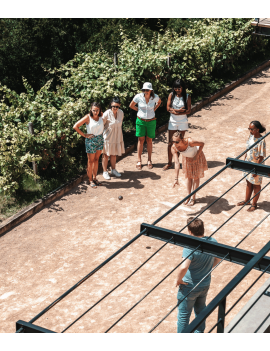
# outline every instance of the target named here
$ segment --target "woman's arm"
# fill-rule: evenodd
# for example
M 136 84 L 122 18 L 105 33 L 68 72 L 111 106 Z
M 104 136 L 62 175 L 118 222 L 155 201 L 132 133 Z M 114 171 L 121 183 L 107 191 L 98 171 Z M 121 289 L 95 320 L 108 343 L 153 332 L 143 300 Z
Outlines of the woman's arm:
M 191 111 L 191 98 L 189 94 L 187 102 L 187 109 L 183 108 L 185 107 L 180 108 L 182 109 L 174 110 L 175 112 L 174 114 L 178 115 L 182 115 L 189 114 Z
M 73 129 L 74 129 L 82 136 L 86 138 L 90 138 L 93 137 L 93 134 L 86 134 L 82 132 L 79 128 L 84 124 L 89 124 L 90 120 L 89 122 L 89 115 L 84 116 L 83 118 L 76 122 L 74 126 L 73 125 Z
M 130 108 L 136 111 L 138 111 L 138 107 L 134 106 L 136 105 L 136 102 L 132 100 L 132 101 L 129 106 Z
M 197 154 L 196 154 L 195 158 L 201 153 L 204 146 L 204 142 L 197 141 L 190 138 L 189 139 L 189 144 L 191 147 L 198 146 L 199 146 L 199 148 Z
M 159 107 L 161 103 L 161 99 L 159 97 L 159 100 L 156 104 L 154 108 L 154 111 L 156 111 L 158 107 Z
M 173 108 L 170 107 L 171 103 L 171 101 L 172 93 L 170 93 L 168 97 L 167 104 L 167 110 L 168 112 L 172 112 Z
M 175 187 L 175 185 L 179 185 L 178 179 L 179 175 L 180 166 L 178 152 L 176 151 L 175 150 L 173 146 L 172 145 L 171 150 L 173 157 L 175 165 L 175 177 L 173 187 Z

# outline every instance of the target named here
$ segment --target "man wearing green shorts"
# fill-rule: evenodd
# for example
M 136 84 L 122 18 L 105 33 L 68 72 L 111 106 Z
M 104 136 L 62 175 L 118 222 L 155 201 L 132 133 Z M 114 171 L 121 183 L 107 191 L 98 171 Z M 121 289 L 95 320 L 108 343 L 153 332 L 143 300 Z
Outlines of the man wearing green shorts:
M 151 159 L 152 151 L 152 140 L 155 136 L 156 122 L 155 113 L 156 109 L 160 106 L 161 100 L 158 95 L 155 94 L 152 87 L 152 83 L 147 82 L 143 84 L 142 93 L 140 93 L 135 96 L 130 104 L 130 108 L 138 112 L 137 114 L 136 127 L 136 135 L 138 138 L 138 162 L 136 168 L 140 170 L 142 169 L 141 157 L 143 149 L 143 145 L 146 137 L 148 156 L 148 168 L 152 169 L 153 167 Z

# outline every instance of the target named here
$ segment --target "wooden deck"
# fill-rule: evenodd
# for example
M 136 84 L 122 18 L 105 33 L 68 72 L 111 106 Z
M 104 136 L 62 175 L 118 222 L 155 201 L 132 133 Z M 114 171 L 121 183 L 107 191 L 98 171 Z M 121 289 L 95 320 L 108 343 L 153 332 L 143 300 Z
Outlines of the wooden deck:
M 270 18 L 259 18 L 259 21 L 257 21 L 257 19 L 250 24 L 254 26 L 261 27 L 270 28 Z

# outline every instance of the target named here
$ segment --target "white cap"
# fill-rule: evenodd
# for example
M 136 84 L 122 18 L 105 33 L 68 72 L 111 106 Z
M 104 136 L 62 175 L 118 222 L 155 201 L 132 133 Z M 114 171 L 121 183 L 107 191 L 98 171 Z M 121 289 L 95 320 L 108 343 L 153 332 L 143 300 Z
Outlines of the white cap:
M 146 82 L 143 84 L 142 91 L 144 89 L 153 90 L 152 85 L 150 82 Z

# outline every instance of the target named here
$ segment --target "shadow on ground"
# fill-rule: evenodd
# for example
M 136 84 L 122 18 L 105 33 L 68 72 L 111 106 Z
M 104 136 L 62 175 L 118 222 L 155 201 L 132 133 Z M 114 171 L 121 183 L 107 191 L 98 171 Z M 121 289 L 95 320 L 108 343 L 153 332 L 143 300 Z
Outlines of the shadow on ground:
M 221 198 L 213 205 L 209 208 L 209 212 L 212 214 L 219 214 L 224 211 L 229 211 L 237 205 L 233 204 L 229 204 L 228 200 Z M 195 216 L 199 214 L 204 210 L 212 203 L 219 198 L 216 196 L 210 196 L 212 195 L 196 199 L 196 203 L 206 203 L 206 205 L 202 207 L 199 211 L 192 213 L 191 215 Z
M 142 170 L 140 171 L 124 171 L 122 174 L 121 179 L 117 182 L 106 181 L 102 181 L 102 186 L 104 186 L 109 189 L 113 189 L 130 188 L 141 189 L 145 186 L 141 183 L 140 179 L 144 179 L 149 178 L 152 180 L 159 180 L 161 177 L 153 172 L 151 171 L 146 170 Z

